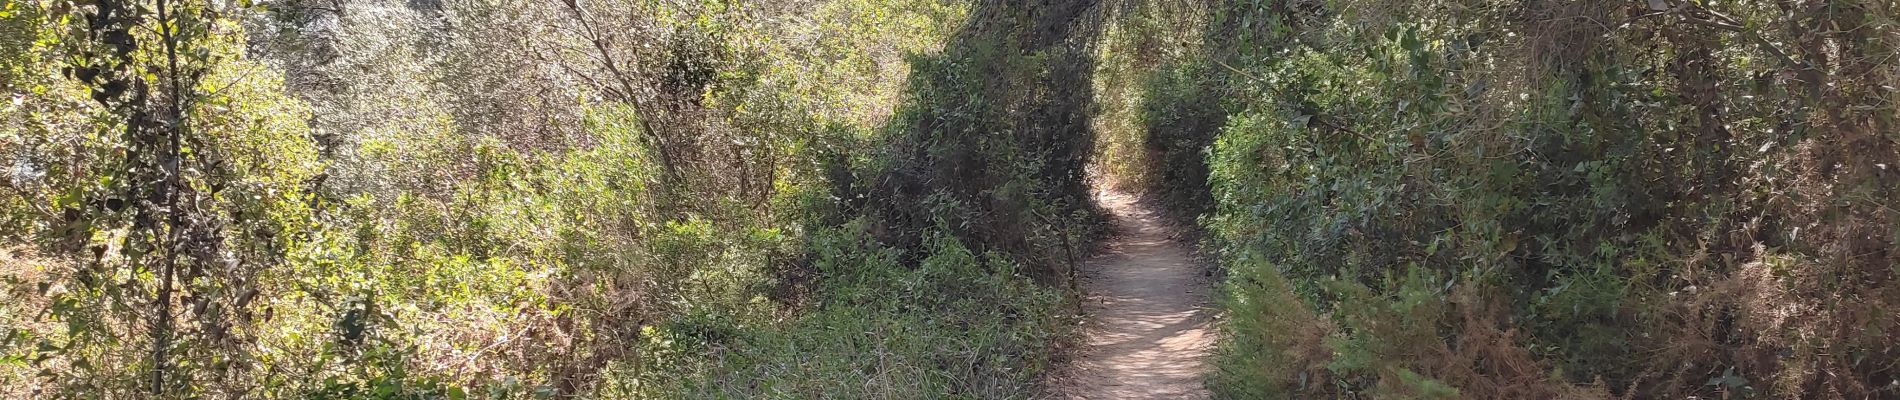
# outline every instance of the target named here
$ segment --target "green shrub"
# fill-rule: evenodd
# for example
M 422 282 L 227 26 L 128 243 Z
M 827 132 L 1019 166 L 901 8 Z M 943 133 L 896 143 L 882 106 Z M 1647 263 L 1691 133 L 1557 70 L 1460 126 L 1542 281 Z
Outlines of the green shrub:
M 1049 277 L 1087 234 L 1049 225 L 972 235 L 961 217 L 1000 210 L 1002 217 L 1082 222 L 1079 177 L 1056 173 L 1082 160 L 1055 162 L 1027 136 L 970 150 L 996 154 L 992 180 L 935 186 L 963 196 L 879 202 L 920 217 L 917 231 L 868 233 L 864 189 L 890 180 L 912 142 L 886 137 L 952 114 L 938 105 L 1016 94 L 971 75 L 978 66 L 928 62 L 912 75 L 912 60 L 1004 60 L 1017 83 L 1049 78 L 1049 55 L 1018 55 L 1016 42 L 956 43 L 956 58 L 937 54 L 973 10 L 967 2 L 842 0 L 790 7 L 773 3 L 588 1 L 523 5 L 488 1 L 228 4 L 186 0 L 96 3 L 13 1 L 0 6 L 0 157 L 6 165 L 0 197 L 4 290 L 24 300 L 1 307 L 0 376 L 10 397 L 300 398 L 791 397 L 1020 397 L 1049 362 L 1044 348 L 1061 329 L 1054 316 L 1057 293 L 1024 276 Z M 207 193 L 186 218 L 136 223 L 119 211 L 125 195 L 180 189 Z M 1056 150 L 1086 153 L 1086 136 L 1070 131 L 1087 103 L 1066 98 L 1016 99 L 1016 104 L 1058 110 L 1061 117 L 1014 125 L 965 126 L 1068 135 Z M 178 264 L 187 277 L 173 280 L 139 258 L 155 244 L 203 251 Z M 164 386 L 147 386 L 153 349 L 169 354 Z M 182 185 L 164 180 L 166 148 L 185 156 Z M 99 101 L 129 82 L 140 85 L 138 101 Z M 970 30 L 969 36 L 1006 37 L 1029 26 L 1014 23 L 1005 30 Z M 100 7 L 122 7 L 108 24 L 89 22 Z M 147 148 L 164 135 L 182 135 L 182 146 Z M 206 238 L 181 246 L 170 234 L 189 230 Z M 175 115 L 189 120 L 187 130 L 147 115 Z M 127 64 L 95 80 L 98 61 Z M 989 194 L 1010 200 L 1006 208 L 986 208 Z M 988 4 L 985 12 L 1014 13 L 1010 4 Z M 182 285 L 168 300 L 157 281 Z M 915 247 L 890 248 L 895 237 L 909 238 Z M 1006 114 L 953 116 L 979 122 Z M 174 48 L 185 69 L 168 66 Z M 193 311 L 164 314 L 153 304 Z
M 1046 344 L 1062 331 L 1055 312 L 1060 295 L 1018 273 L 1015 265 L 994 254 L 979 256 L 954 239 L 940 234 L 931 240 L 930 253 L 915 268 L 903 266 L 895 252 L 877 245 L 864 230 L 863 222 L 815 236 L 816 264 L 825 276 L 820 295 L 826 301 L 797 321 L 776 328 L 746 331 L 729 346 L 711 346 L 713 363 L 699 367 L 699 378 L 673 383 L 682 397 L 753 398 L 865 397 L 870 398 L 1026 398 L 1036 392 L 1030 385 L 1051 363 Z
M 1844 284 L 1831 276 L 1888 276 L 1893 244 L 1891 208 L 1858 199 L 1866 193 L 1892 191 L 1892 181 L 1839 155 L 1845 145 L 1872 158 L 1889 157 L 1895 149 L 1864 127 L 1891 125 L 1890 111 L 1849 117 L 1820 108 L 1892 109 L 1872 95 L 1825 95 L 1813 85 L 1866 85 L 1893 75 L 1834 74 L 1808 68 L 1820 63 L 1846 68 L 1874 66 L 1865 58 L 1801 58 L 1834 51 L 1793 43 L 1813 32 L 1799 21 L 1871 22 L 1862 13 L 1890 11 L 1888 5 L 1831 2 L 1826 13 L 1792 18 L 1753 3 L 1695 4 L 1606 27 L 1574 22 L 1652 13 L 1644 4 L 1544 3 L 1497 5 L 1329 3 L 1240 1 L 1217 4 L 1204 30 L 1248 46 L 1207 46 L 1206 63 L 1231 71 L 1226 121 L 1206 159 L 1215 207 L 1202 221 L 1228 270 L 1225 334 L 1211 382 L 1220 397 L 1363 395 L 1378 397 L 1553 397 L 1878 396 L 1894 391 L 1875 360 L 1896 350 L 1840 328 L 1890 331 L 1891 319 L 1857 317 L 1883 311 L 1900 290 L 1883 283 Z M 1272 322 L 1305 320 L 1257 301 L 1290 297 L 1321 318 L 1327 351 L 1307 357 L 1311 334 Z M 1837 43 L 1860 55 L 1894 54 L 1891 41 L 1854 39 Z M 1868 357 L 1851 360 L 1803 352 L 1810 346 L 1841 346 Z M 1327 386 L 1309 385 L 1311 359 L 1328 359 Z M 1269 341 L 1260 335 L 1295 332 Z

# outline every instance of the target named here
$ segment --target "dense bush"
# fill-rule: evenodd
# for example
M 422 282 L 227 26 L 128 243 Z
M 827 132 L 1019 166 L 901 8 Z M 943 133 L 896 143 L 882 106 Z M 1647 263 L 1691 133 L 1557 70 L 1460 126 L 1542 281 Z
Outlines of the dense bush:
M 856 186 L 859 207 L 874 220 L 873 233 L 888 244 L 918 255 L 931 231 L 942 230 L 983 252 L 998 251 L 1032 268 L 1026 272 L 1045 282 L 1060 282 L 1077 255 L 1077 241 L 1088 239 L 1086 230 L 1095 218 L 1084 173 L 1092 149 L 1090 72 L 1094 71 L 1092 45 L 1101 25 L 1099 10 L 1083 0 L 1020 5 L 986 2 L 972 11 L 971 22 L 953 37 L 941 57 L 917 58 L 906 105 L 895 118 L 888 151 L 875 179 Z
M 1100 114 L 1095 117 L 1097 149 L 1093 159 L 1098 179 L 1115 189 L 1143 194 L 1162 200 L 1180 217 L 1190 218 L 1212 209 L 1207 182 L 1206 152 L 1226 115 L 1225 70 L 1216 69 L 1203 58 L 1209 56 L 1209 48 L 1233 45 L 1229 39 L 1214 35 L 1200 26 L 1213 16 L 1205 5 L 1195 2 L 1135 1 L 1119 2 L 1100 46 L 1095 84 Z
M 1156 195 L 1200 222 L 1225 272 L 1223 339 L 1209 383 L 1220 397 L 1568 398 L 1677 397 L 1871 398 L 1900 396 L 1900 313 L 1900 206 L 1897 6 L 1876 1 L 1398 2 L 1280 0 L 1082 1 L 815 0 L 780 2 L 584 0 L 520 3 L 485 0 L 389 1 L 14 0 L 0 6 L 0 292 L 0 396 L 65 398 L 1031 397 L 1069 323 L 1060 310 L 1099 226 L 1088 180 Z
M 1242 1 L 1217 4 L 1208 28 L 1246 44 L 1240 48 L 1207 47 L 1206 64 L 1179 67 L 1232 69 L 1230 111 L 1207 160 L 1217 210 L 1203 220 L 1229 273 L 1226 332 L 1211 383 L 1224 398 L 1301 397 L 1360 394 L 1404 398 L 1709 397 L 1864 398 L 1900 395 L 1894 381 L 1900 351 L 1888 333 L 1900 328 L 1891 307 L 1899 301 L 1900 234 L 1892 201 L 1900 181 L 1890 164 L 1896 157 L 1894 6 L 1878 2 L 1423 2 L 1407 3 Z
M 976 254 L 956 239 L 941 234 L 927 240 L 928 255 L 912 269 L 900 264 L 898 252 L 880 245 L 863 230 L 861 222 L 817 237 L 816 267 L 826 276 L 824 304 L 786 330 L 762 332 L 739 339 L 743 344 L 718 352 L 709 378 L 686 385 L 686 397 L 793 398 L 849 397 L 854 398 L 925 398 L 940 397 L 1023 398 L 1037 392 L 1030 384 L 1049 366 L 1048 344 L 1060 333 L 1056 292 L 1036 284 L 1018 271 L 1018 266 L 1002 253 Z
M 477 1 L 9 1 L 0 12 L 0 156 L 7 168 L 0 198 L 0 272 L 11 303 L 0 305 L 0 394 L 10 397 L 192 398 L 741 397 L 1025 397 L 1049 361 L 1049 341 L 1063 333 L 1057 288 L 1091 226 L 1080 168 L 1089 151 L 1087 93 L 1065 90 L 1087 79 L 1092 10 L 1081 3 L 1036 8 L 1005 2 L 904 1 L 724 2 L 567 1 L 526 4 Z

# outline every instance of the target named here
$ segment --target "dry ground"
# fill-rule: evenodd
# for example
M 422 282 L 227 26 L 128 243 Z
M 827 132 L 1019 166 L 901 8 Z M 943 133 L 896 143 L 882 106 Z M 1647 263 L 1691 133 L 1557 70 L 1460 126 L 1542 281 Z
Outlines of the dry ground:
M 1099 254 L 1084 266 L 1082 284 L 1086 296 L 1082 346 L 1054 376 L 1053 389 L 1058 397 L 1080 399 L 1161 399 L 1204 398 L 1208 396 L 1201 377 L 1206 369 L 1204 360 L 1213 338 L 1208 319 L 1211 279 L 1204 275 L 1206 268 L 1195 259 L 1189 246 L 1174 239 L 1170 228 L 1155 209 L 1124 193 L 1103 193 L 1097 199 L 1112 215 L 1116 232 Z

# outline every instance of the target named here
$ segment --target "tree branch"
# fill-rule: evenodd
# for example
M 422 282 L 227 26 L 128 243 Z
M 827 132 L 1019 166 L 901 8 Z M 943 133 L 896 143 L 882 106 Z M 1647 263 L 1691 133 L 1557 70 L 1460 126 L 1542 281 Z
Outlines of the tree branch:
M 562 4 L 573 14 L 574 20 L 580 24 L 583 30 L 584 39 L 590 42 L 598 55 L 596 62 L 603 66 L 620 86 L 618 96 L 612 88 L 600 85 L 604 92 L 631 106 L 639 121 L 642 136 L 654 149 L 659 156 L 664 180 L 669 183 L 676 182 L 680 179 L 676 164 L 677 160 L 666 140 L 653 128 L 651 115 L 639 95 L 639 90 L 632 77 L 621 69 L 611 50 L 611 45 L 599 32 L 578 0 L 562 0 Z

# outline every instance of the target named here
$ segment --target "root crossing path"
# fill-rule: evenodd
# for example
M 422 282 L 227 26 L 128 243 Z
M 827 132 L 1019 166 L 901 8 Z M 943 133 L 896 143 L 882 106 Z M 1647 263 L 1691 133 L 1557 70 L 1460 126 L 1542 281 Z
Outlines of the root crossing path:
M 1213 339 L 1208 316 L 1211 279 L 1205 276 L 1206 268 L 1195 259 L 1189 246 L 1174 239 L 1173 231 L 1156 210 L 1124 193 L 1098 194 L 1099 203 L 1111 213 L 1116 232 L 1099 254 L 1084 265 L 1082 284 L 1086 296 L 1083 347 L 1073 353 L 1068 364 L 1057 371 L 1052 389 L 1061 397 L 1076 399 L 1107 399 L 1208 398 L 1202 378 L 1206 369 L 1204 361 Z

